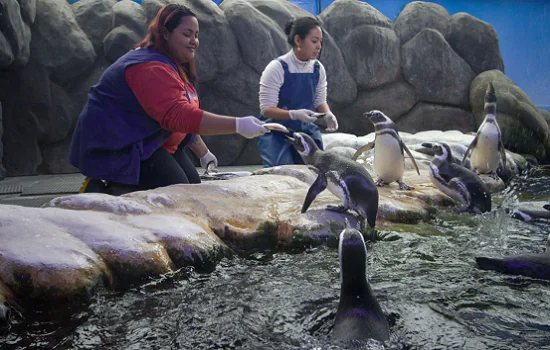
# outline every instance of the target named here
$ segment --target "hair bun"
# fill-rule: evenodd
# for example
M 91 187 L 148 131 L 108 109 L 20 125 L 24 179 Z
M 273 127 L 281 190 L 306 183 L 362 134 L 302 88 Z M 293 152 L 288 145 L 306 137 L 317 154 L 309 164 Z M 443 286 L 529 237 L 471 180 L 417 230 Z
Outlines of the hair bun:
M 291 18 L 286 24 L 284 30 L 285 34 L 288 35 L 289 35 L 295 22 L 295 18 Z

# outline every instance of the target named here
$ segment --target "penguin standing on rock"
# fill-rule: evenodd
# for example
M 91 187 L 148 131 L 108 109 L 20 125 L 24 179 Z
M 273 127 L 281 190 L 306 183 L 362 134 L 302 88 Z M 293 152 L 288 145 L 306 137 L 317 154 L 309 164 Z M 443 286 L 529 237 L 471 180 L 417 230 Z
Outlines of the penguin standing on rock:
M 441 191 L 453 199 L 463 204 L 456 210 L 461 212 L 469 210 L 479 214 L 491 210 L 491 195 L 482 181 L 474 172 L 452 161 L 453 158 L 450 147 L 444 143 L 423 143 L 421 146 L 433 149 L 435 155 L 430 165 L 430 177 L 433 184 Z
M 502 160 L 503 167 L 506 167 L 506 156 L 501 137 L 501 132 L 496 117 L 496 95 L 493 85 L 489 83 L 486 91 L 484 109 L 485 117 L 477 132 L 475 137 L 467 149 L 463 159 L 463 163 L 471 152 L 471 160 L 470 158 L 471 167 L 476 173 L 489 174 L 492 178 L 499 179 L 496 172 L 499 165 L 499 153 Z
M 395 182 L 399 183 L 399 188 L 403 190 L 410 190 L 415 189 L 402 181 L 404 170 L 404 151 L 406 151 L 413 163 L 419 176 L 420 174 L 418 167 L 415 160 L 410 151 L 402 141 L 392 120 L 382 112 L 377 110 L 373 110 L 364 114 L 374 124 L 375 130 L 375 141 L 368 144 L 358 150 L 351 159 L 355 160 L 364 152 L 373 148 L 375 149 L 374 156 L 374 169 L 378 177 L 376 184 L 378 186 Z
M 343 341 L 374 339 L 384 342 L 390 339 L 390 332 L 387 320 L 366 278 L 367 252 L 366 246 L 362 235 L 358 230 L 347 227 L 340 233 L 339 246 L 339 251 L 341 286 L 339 304 L 331 334 L 331 338 Z
M 378 190 L 366 169 L 355 161 L 338 154 L 322 151 L 310 136 L 301 132 L 295 132 L 292 137 L 287 137 L 310 169 L 318 175 L 316 179 L 309 189 L 300 212 L 305 213 L 317 195 L 328 187 L 329 191 L 342 200 L 343 206 L 327 206 L 328 210 L 343 212 L 349 209 L 355 210 L 360 216 L 366 220 L 370 227 L 374 230 L 378 208 L 379 197 Z

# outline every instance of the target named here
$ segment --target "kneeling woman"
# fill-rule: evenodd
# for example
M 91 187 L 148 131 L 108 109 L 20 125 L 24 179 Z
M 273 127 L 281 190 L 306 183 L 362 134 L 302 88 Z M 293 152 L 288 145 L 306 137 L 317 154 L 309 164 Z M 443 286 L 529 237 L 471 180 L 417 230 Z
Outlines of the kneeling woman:
M 217 166 L 217 161 L 198 134 L 210 135 L 238 133 L 249 139 L 269 132 L 255 116 L 238 118 L 210 113 L 199 108 L 199 99 L 194 87 L 197 82 L 195 66 L 195 52 L 199 45 L 199 24 L 193 12 L 183 5 L 170 4 L 161 8 L 149 27 L 149 33 L 134 49 L 121 57 L 104 72 L 98 83 L 90 89 L 87 102 L 79 117 L 71 145 L 70 162 L 91 180 L 86 183 L 83 192 L 103 192 L 118 194 L 140 189 L 149 189 L 181 183 L 200 183 L 200 178 L 194 166 L 182 149 L 187 145 L 200 158 L 202 167 Z
M 320 149 L 323 149 L 321 134 L 318 126 L 312 123 L 318 119 L 313 116 L 316 111 L 325 114 L 324 118 L 327 126 L 327 131 L 334 131 L 338 129 L 338 124 L 326 101 L 327 93 L 327 86 L 326 73 L 322 64 L 316 59 L 321 49 L 323 34 L 319 23 L 316 19 L 309 17 L 302 17 L 287 24 L 285 30 L 288 42 L 293 47 L 289 52 L 271 61 L 264 70 L 261 77 L 259 93 L 260 107 L 262 113 L 261 120 L 270 121 L 274 120 L 295 131 L 307 133 L 314 139 Z M 301 157 L 289 143 L 285 142 L 285 133 L 273 131 L 260 137 L 258 142 L 264 167 L 288 164 L 303 164 Z

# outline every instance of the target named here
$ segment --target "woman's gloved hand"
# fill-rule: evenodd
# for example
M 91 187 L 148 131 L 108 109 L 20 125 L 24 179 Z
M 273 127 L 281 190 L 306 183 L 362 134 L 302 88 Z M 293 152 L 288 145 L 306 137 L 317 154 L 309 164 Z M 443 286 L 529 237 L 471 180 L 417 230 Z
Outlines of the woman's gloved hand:
M 200 163 L 202 168 L 208 171 L 217 168 L 218 164 L 218 161 L 215 155 L 209 151 L 206 154 L 201 157 L 200 158 Z M 210 166 L 208 165 L 211 164 Z
M 327 126 L 326 129 L 326 131 L 332 132 L 330 131 L 336 131 L 338 128 L 338 123 L 336 118 L 334 114 L 330 111 L 328 112 L 327 112 L 324 118 L 325 121 Z
M 265 123 L 253 116 L 248 116 L 246 117 L 236 118 L 236 132 L 246 138 L 250 139 L 259 136 L 271 131 L 262 125 Z
M 317 118 L 312 116 L 315 112 L 312 111 L 307 109 L 302 109 L 298 110 L 290 110 L 288 111 L 289 115 L 292 120 L 299 120 L 303 122 L 313 122 L 317 120 Z

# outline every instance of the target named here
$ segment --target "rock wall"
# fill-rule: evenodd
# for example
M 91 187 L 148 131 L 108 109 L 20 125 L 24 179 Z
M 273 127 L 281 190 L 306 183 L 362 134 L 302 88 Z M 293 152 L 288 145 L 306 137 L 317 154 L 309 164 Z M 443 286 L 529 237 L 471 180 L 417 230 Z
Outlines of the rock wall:
M 288 18 L 313 15 L 284 0 L 225 0 L 219 7 L 211 0 L 143 0 L 141 5 L 135 2 L 110 0 L 82 0 L 72 4 L 62 0 L 0 0 L 4 15 L 0 17 L 0 97 L 4 131 L 0 156 L 8 176 L 71 172 L 78 171 L 68 164 L 67 157 L 73 129 L 86 99 L 87 92 L 107 67 L 144 36 L 149 23 L 163 4 L 174 2 L 186 4 L 196 12 L 200 25 L 200 47 L 197 53 L 197 63 L 200 80 L 199 89 L 203 108 L 216 113 L 240 116 L 259 115 L 258 88 L 260 74 L 269 61 L 290 50 L 282 29 Z M 462 12 L 450 16 L 445 8 L 434 3 L 410 2 L 393 22 L 367 3 L 354 0 L 336 0 L 319 15 L 326 32 L 320 59 L 328 71 L 328 101 L 339 120 L 340 131 L 361 135 L 372 132 L 372 124 L 361 117 L 364 112 L 373 109 L 382 110 L 394 120 L 401 131 L 415 132 L 429 129 L 475 131 L 483 118 L 482 107 L 484 76 L 488 70 L 496 80 L 497 98 L 507 90 L 521 93 L 521 104 L 508 104 L 498 118 L 505 137 L 506 147 L 516 152 L 534 154 L 541 161 L 549 161 L 548 125 L 543 112 L 505 75 L 497 34 L 491 25 Z M 260 160 L 256 140 L 247 140 L 237 134 L 204 138 L 222 165 L 259 164 Z M 5 173 L 0 165 L 0 179 Z

